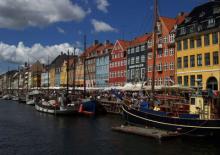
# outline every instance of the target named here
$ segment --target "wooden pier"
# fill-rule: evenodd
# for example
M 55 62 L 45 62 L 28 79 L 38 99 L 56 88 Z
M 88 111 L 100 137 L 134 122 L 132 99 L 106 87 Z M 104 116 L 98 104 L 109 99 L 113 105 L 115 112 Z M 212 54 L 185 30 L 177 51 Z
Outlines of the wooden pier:
M 122 125 L 118 127 L 112 127 L 113 132 L 114 131 L 126 133 L 142 136 L 147 137 L 154 138 L 158 140 L 166 140 L 172 138 L 178 137 L 181 135 L 175 132 L 170 132 L 166 131 L 153 128 L 143 127 L 127 126 Z
M 121 102 L 113 101 L 103 100 L 99 100 L 100 104 L 103 105 L 107 112 L 107 113 L 114 114 L 121 114 L 122 112 L 121 105 L 122 103 Z

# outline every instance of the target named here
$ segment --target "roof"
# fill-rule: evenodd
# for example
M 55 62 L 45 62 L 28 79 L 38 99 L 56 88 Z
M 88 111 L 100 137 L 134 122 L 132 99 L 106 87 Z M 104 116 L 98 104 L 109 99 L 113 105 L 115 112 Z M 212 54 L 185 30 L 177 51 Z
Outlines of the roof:
M 129 47 L 130 42 L 125 40 L 118 40 L 118 41 L 123 48 L 126 49 Z
M 113 44 L 109 43 L 109 44 L 104 45 L 106 44 L 104 44 L 96 49 L 98 55 L 107 54 L 104 52 L 103 54 L 103 50 L 104 51 L 107 49 L 113 49 Z
M 87 56 L 92 52 L 102 45 L 103 44 L 98 43 L 100 44 L 96 44 L 89 47 L 80 55 L 82 56 Z
M 162 25 L 162 29 L 163 28 L 167 29 L 168 32 L 172 31 L 174 27 L 176 24 L 176 19 L 174 18 L 172 18 L 160 16 L 159 19 Z
M 151 33 L 149 34 L 145 34 L 141 36 L 136 37 L 135 39 L 129 42 L 129 47 L 133 47 L 138 45 L 146 43 L 151 37 L 153 35 Z

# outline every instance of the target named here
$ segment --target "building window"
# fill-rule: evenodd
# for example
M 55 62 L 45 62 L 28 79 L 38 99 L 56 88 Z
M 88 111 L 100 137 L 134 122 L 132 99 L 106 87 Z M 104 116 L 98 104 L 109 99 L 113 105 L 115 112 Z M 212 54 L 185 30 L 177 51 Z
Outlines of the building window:
M 210 65 L 210 53 L 205 53 L 205 65 L 208 66 Z
M 133 56 L 131 59 L 131 65 L 133 65 L 135 60 L 135 58 Z
M 158 81 L 158 85 L 162 85 L 163 83 L 162 78 L 159 78 Z
M 197 81 L 198 87 L 202 87 L 202 75 L 197 75 Z
M 141 62 L 143 63 L 147 60 L 144 59 L 146 59 L 144 54 L 143 56 L 142 54 L 141 58 Z
M 190 67 L 195 67 L 195 57 L 196 56 L 192 55 L 190 57 Z
M 131 54 L 135 53 L 134 52 L 134 48 L 131 48 Z
M 152 52 L 149 52 L 148 55 L 148 59 L 152 59 Z
M 131 70 L 131 78 L 129 79 L 133 80 L 134 78 L 135 72 L 134 71 L 136 70 L 132 69 Z
M 141 51 L 145 51 L 145 45 L 142 45 L 141 47 Z
M 145 68 L 141 68 L 141 79 L 144 80 L 145 78 Z
M 159 63 L 157 66 L 157 71 L 162 71 L 162 63 Z
M 127 79 L 130 80 L 130 70 L 127 70 Z
M 182 58 L 180 57 L 178 58 L 177 59 L 177 68 L 180 69 L 182 68 Z
M 136 48 L 136 52 L 140 52 L 140 47 L 138 45 Z
M 182 46 L 181 41 L 178 41 L 177 44 L 177 50 L 180 51 L 182 50 Z
M 184 86 L 188 86 L 188 76 L 184 76 Z
M 202 66 L 202 54 L 198 54 L 197 57 L 197 66 Z
M 169 41 L 170 43 L 174 43 L 175 41 L 175 34 L 173 33 L 169 35 Z
M 180 30 L 180 34 L 182 35 L 186 34 L 186 30 L 185 27 L 181 27 Z
M 179 85 L 182 85 L 182 76 L 178 76 L 177 79 Z
M 174 70 L 174 62 L 171 62 L 170 65 L 170 70 Z
M 158 49 L 157 51 L 157 55 L 158 57 L 162 57 L 163 52 L 162 49 Z
M 195 85 L 195 75 L 191 75 L 190 78 L 190 83 L 191 87 L 194 87 Z
M 188 56 L 184 56 L 184 68 L 188 68 Z
M 168 48 L 164 49 L 164 56 L 168 56 L 168 49 L 166 49 Z
M 218 32 L 216 32 L 212 34 L 212 40 L 213 44 L 218 44 Z
M 130 58 L 127 59 L 127 64 L 130 65 Z
M 170 48 L 170 56 L 173 56 L 174 54 L 174 48 Z
M 136 63 L 140 63 L 140 57 L 138 56 L 136 56 Z
M 152 40 L 149 40 L 148 43 L 148 48 L 151 48 L 152 46 Z
M 169 67 L 169 66 L 166 62 L 164 65 L 164 70 L 167 71 Z
M 190 40 L 190 48 L 194 48 L 194 39 L 192 37 Z
M 168 41 L 168 37 L 166 35 L 164 38 L 164 43 L 167 43 Z
M 201 47 L 202 46 L 201 37 L 200 35 L 199 39 L 198 37 L 196 41 L 197 43 L 197 48 Z
M 188 39 L 184 39 L 186 40 L 183 40 L 183 46 L 184 50 L 188 49 Z
M 208 28 L 214 27 L 215 25 L 215 20 L 216 19 L 212 18 L 208 20 Z
M 218 65 L 219 63 L 219 56 L 218 52 L 213 52 L 213 65 Z
M 148 72 L 152 72 L 152 66 L 148 66 Z
M 129 47 L 128 52 L 128 54 L 131 54 L 131 49 Z M 112 55 L 112 57 L 113 57 L 113 56 Z
M 204 45 L 206 46 L 210 45 L 210 39 L 209 34 L 205 34 L 207 35 L 204 35 Z

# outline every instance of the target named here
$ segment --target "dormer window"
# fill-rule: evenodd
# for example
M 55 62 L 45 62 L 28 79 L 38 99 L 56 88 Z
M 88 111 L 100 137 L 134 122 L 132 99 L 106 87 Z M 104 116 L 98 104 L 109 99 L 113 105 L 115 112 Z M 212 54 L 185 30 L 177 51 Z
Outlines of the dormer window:
M 210 18 L 208 21 L 208 28 L 215 26 L 215 19 L 214 18 Z
M 204 16 L 205 14 L 204 10 L 203 13 L 202 11 L 199 15 L 200 18 Z
M 186 34 L 186 30 L 185 27 L 181 27 L 180 32 L 180 34 L 183 34 L 181 35 Z
M 202 31 L 202 25 L 198 25 L 197 30 L 198 28 L 198 32 Z
M 188 17 L 185 19 L 185 23 L 187 23 L 191 21 L 191 17 Z
M 213 9 L 213 14 L 219 14 L 220 12 L 220 7 L 217 7 Z

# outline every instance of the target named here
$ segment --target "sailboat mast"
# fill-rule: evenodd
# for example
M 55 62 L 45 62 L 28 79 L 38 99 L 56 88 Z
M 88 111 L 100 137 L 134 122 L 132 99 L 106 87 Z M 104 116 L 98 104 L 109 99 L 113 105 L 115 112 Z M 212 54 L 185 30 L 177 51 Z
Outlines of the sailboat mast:
M 50 84 L 49 79 L 50 81 L 49 76 L 49 56 L 48 54 L 48 58 L 47 71 L 47 80 L 48 82 L 47 87 L 48 91 L 47 89 L 48 92 L 48 96 L 49 94 L 49 90 Z
M 84 74 L 83 80 L 84 82 L 84 99 L 86 96 L 86 35 L 84 35 L 84 56 L 83 60 Z
M 20 76 L 20 67 L 18 65 L 18 81 L 17 85 L 18 89 L 17 92 L 19 97 L 19 88 Z
M 65 82 L 67 82 L 66 86 L 68 87 L 66 87 L 67 91 L 67 95 L 69 92 L 69 75 L 68 77 L 69 71 L 69 49 L 68 51 L 67 55 L 68 53 L 67 58 L 67 70 L 66 68 L 67 72 L 67 81 Z
M 154 17 L 153 32 L 153 65 L 152 72 L 153 70 L 152 75 L 152 94 L 154 94 L 155 88 L 155 74 L 156 64 L 156 60 L 157 44 L 157 28 L 158 12 L 158 0 L 154 0 Z
M 73 69 L 73 94 L 75 94 L 75 83 L 76 79 L 75 81 L 76 77 L 76 59 L 75 54 L 76 48 L 74 48 L 74 55 L 73 60 L 74 60 L 73 64 L 74 62 L 73 66 L 74 64 Z

